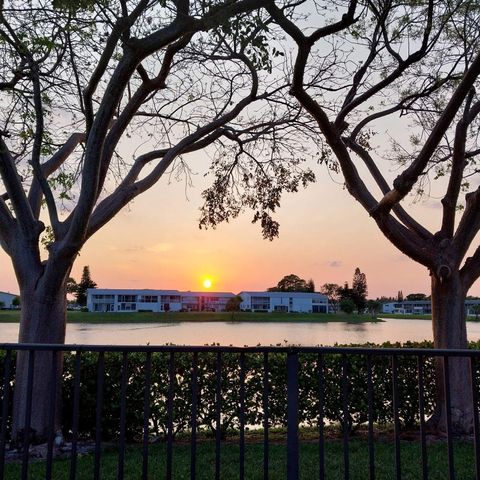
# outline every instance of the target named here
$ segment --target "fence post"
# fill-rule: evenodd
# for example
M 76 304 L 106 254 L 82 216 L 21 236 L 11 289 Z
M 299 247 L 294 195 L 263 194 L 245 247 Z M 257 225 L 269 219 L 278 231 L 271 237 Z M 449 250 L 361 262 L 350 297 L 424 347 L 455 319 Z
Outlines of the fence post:
M 298 402 L 299 398 L 298 371 L 298 353 L 290 349 L 287 354 L 287 480 L 298 480 L 299 476 L 299 449 L 298 426 Z

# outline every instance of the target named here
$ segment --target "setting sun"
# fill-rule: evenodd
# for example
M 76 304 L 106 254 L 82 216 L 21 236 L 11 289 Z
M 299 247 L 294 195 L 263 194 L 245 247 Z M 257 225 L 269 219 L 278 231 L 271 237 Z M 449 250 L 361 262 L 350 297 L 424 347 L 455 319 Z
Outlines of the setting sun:
M 209 278 L 205 278 L 203 281 L 203 287 L 208 289 L 209 288 L 212 286 L 212 282 Z

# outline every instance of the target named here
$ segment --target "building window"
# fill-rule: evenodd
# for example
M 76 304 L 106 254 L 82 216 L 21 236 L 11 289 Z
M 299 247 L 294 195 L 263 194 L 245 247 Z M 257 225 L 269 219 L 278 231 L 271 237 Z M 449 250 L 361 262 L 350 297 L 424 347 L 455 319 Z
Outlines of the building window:
M 109 295 L 95 294 L 91 296 L 94 300 L 98 300 L 113 301 L 114 299 L 114 295 Z
M 123 302 L 118 305 L 118 310 L 121 311 L 136 311 L 136 303 L 127 303 Z
M 136 302 L 137 300 L 137 296 L 135 295 L 118 295 L 118 302 Z
M 181 297 L 177 295 L 163 295 L 159 298 L 161 298 L 161 303 L 181 303 Z
M 264 297 L 252 296 L 251 299 L 251 305 L 252 310 L 269 310 L 270 308 L 270 298 L 268 297 Z
M 158 296 L 154 295 L 140 295 L 138 301 L 140 303 L 157 303 L 158 301 Z

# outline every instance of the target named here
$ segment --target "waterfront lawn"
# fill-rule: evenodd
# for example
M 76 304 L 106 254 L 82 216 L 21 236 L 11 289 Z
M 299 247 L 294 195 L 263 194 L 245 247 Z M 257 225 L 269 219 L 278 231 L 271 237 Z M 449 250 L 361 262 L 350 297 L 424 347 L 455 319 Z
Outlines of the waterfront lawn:
M 417 441 L 401 441 L 401 480 L 416 480 L 422 477 L 420 447 Z M 395 476 L 395 454 L 393 441 L 375 441 L 376 480 L 394 480 Z M 349 443 L 350 479 L 355 480 L 363 480 L 369 478 L 368 447 L 366 440 L 354 439 Z M 461 479 L 474 478 L 475 461 L 472 442 L 457 441 L 454 452 L 456 478 Z M 327 440 L 326 445 L 326 477 L 330 480 L 344 479 L 344 462 L 342 440 Z M 448 462 L 445 442 L 437 442 L 428 446 L 429 478 L 437 480 L 448 478 Z M 197 479 L 202 480 L 210 480 L 215 477 L 215 444 L 211 441 L 197 444 Z M 318 478 L 318 443 L 312 441 L 300 445 L 300 478 L 307 480 Z M 239 445 L 225 442 L 221 447 L 221 479 L 239 479 Z M 249 480 L 263 479 L 263 444 L 247 443 L 245 461 L 245 478 Z M 177 443 L 174 447 L 173 460 L 173 479 L 190 479 L 190 445 Z M 149 478 L 165 478 L 166 470 L 166 444 L 150 445 L 149 456 Z M 278 479 L 286 478 L 286 449 L 284 445 L 271 444 L 269 448 L 270 478 Z M 142 457 L 142 450 L 140 446 L 129 446 L 125 456 L 124 479 L 141 479 Z M 101 480 L 117 479 L 118 453 L 111 451 L 102 453 L 101 462 Z M 78 458 L 76 480 L 91 480 L 93 473 L 94 455 L 86 455 Z M 69 479 L 70 460 L 56 460 L 53 467 L 53 478 L 57 480 Z M 29 479 L 44 478 L 45 462 L 32 462 L 29 468 Z M 6 465 L 5 480 L 17 480 L 20 476 L 21 468 L 19 464 L 10 463 Z
M 399 314 L 385 313 L 381 313 L 378 315 L 382 318 L 401 319 L 422 320 L 431 320 L 432 318 L 430 314 Z M 474 317 L 467 317 L 467 320 L 473 320 L 476 318 Z
M 170 312 L 166 313 L 146 312 L 111 313 L 67 311 L 67 323 L 89 323 L 93 324 L 114 323 L 163 323 L 186 322 L 256 322 L 312 322 L 316 323 L 337 322 L 359 323 L 381 321 L 369 315 L 348 314 L 340 313 L 331 314 L 313 313 L 265 313 L 243 312 Z M 1 310 L 0 315 L 0 323 L 11 323 L 18 322 L 20 317 L 20 311 Z

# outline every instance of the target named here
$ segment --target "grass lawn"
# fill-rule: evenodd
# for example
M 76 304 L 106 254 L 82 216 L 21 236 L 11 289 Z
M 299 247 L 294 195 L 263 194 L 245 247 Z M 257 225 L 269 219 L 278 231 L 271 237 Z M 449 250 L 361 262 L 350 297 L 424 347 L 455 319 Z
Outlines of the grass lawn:
M 422 477 L 420 459 L 420 445 L 417 441 L 401 442 L 401 480 L 417 480 Z M 355 480 L 363 480 L 369 478 L 368 448 L 366 440 L 355 439 L 350 442 L 350 479 Z M 394 444 L 390 441 L 376 441 L 375 448 L 376 480 L 395 479 L 394 455 Z M 448 465 L 445 442 L 437 442 L 427 447 L 428 453 L 429 478 L 433 480 L 448 479 Z M 338 440 L 329 440 L 326 444 L 326 479 L 331 480 L 344 479 L 344 462 L 342 441 Z M 455 467 L 457 480 L 474 478 L 474 456 L 472 443 L 458 441 L 455 446 Z M 300 447 L 300 478 L 307 480 L 318 478 L 319 458 L 317 442 L 303 442 Z M 215 477 L 215 446 L 212 441 L 197 444 L 197 479 L 202 480 L 210 480 Z M 221 478 L 227 480 L 239 478 L 239 448 L 237 444 L 227 443 L 221 446 Z M 250 480 L 263 479 L 263 444 L 246 444 L 245 478 Z M 173 456 L 173 479 L 190 479 L 190 445 L 175 444 Z M 151 446 L 149 452 L 149 479 L 165 478 L 166 466 L 166 445 L 161 444 Z M 272 443 L 269 458 L 271 479 L 286 479 L 286 446 Z M 141 479 L 142 451 L 140 446 L 129 446 L 126 453 L 125 479 Z M 102 453 L 101 466 L 101 480 L 117 479 L 118 459 L 118 452 L 111 451 Z M 93 479 L 93 455 L 86 455 L 78 459 L 76 479 L 81 480 Z M 53 469 L 53 479 L 69 479 L 70 460 L 56 460 Z M 45 463 L 36 461 L 30 465 L 28 478 L 34 480 L 44 478 Z M 17 480 L 20 476 L 20 464 L 10 463 L 6 465 L 5 480 Z
M 430 314 L 422 314 L 424 315 L 416 314 L 397 314 L 385 313 L 381 313 L 378 315 L 382 318 L 401 319 L 422 320 L 431 320 L 431 317 L 432 318 Z M 471 320 L 475 318 L 476 317 L 467 317 L 467 320 Z
M 150 323 L 195 322 L 217 321 L 222 322 L 251 322 L 255 323 L 266 322 L 312 322 L 316 323 L 337 322 L 362 323 L 366 322 L 381 321 L 377 319 L 372 319 L 371 315 L 363 315 L 338 313 L 334 314 L 308 313 L 267 313 L 237 312 L 233 314 L 229 312 L 171 312 L 165 313 L 143 312 L 121 313 L 107 313 L 67 311 L 67 323 Z M 19 322 L 20 312 L 4 310 L 0 312 L 0 322 L 9 323 Z

